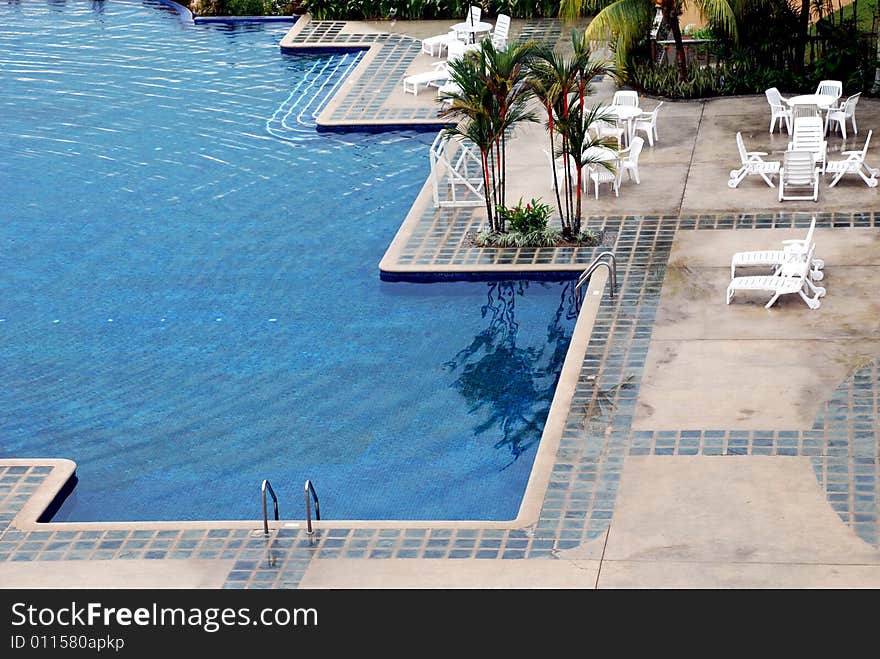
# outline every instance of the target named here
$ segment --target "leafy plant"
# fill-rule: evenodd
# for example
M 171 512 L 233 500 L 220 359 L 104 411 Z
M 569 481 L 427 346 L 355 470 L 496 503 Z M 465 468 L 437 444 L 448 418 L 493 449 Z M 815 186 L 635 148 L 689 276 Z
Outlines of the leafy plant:
M 228 14 L 234 16 L 251 16 L 264 15 L 266 12 L 266 7 L 263 0 L 227 0 L 226 3 Z
M 689 34 L 693 39 L 714 39 L 715 35 L 711 27 L 703 27 L 692 30 Z
M 577 244 L 588 245 L 598 245 L 601 240 L 601 235 L 599 232 L 589 229 L 584 229 L 575 236 L 574 240 Z
M 562 239 L 560 232 L 554 228 L 546 228 L 525 233 L 513 231 L 503 233 L 485 230 L 477 234 L 475 238 L 475 244 L 480 247 L 497 247 L 501 248 L 528 247 L 553 247 L 558 245 Z
M 497 210 L 509 227 L 510 231 L 524 234 L 528 234 L 545 230 L 551 211 L 551 207 L 534 198 L 524 206 L 521 196 L 517 205 L 511 208 L 500 206 Z

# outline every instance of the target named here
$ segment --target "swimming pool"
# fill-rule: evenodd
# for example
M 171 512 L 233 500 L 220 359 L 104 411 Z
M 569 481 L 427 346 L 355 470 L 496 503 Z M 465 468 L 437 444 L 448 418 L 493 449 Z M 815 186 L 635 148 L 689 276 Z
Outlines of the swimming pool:
M 572 282 L 392 283 L 380 281 L 377 265 L 427 175 L 430 134 L 322 135 L 308 124 L 319 99 L 310 106 L 291 93 L 315 82 L 328 63 L 342 76 L 347 68 L 342 55 L 282 55 L 277 45 L 288 26 L 187 26 L 160 4 L 109 1 L 86 3 L 29 3 L 0 6 L 0 200 L 4 276 L 0 280 L 0 457 L 67 457 L 77 462 L 79 483 L 54 520 L 259 519 L 259 485 L 267 477 L 280 497 L 282 518 L 300 518 L 304 479 L 312 479 L 328 519 L 511 520 L 517 513 L 574 324 Z

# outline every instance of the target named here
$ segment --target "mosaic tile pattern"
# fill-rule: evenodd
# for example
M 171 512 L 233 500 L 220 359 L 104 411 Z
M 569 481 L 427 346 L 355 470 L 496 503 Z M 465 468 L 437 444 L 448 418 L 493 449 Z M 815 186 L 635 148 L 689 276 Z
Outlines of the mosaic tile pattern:
M 551 46 L 555 46 L 558 43 L 563 32 L 563 24 L 560 20 L 546 19 L 534 19 L 526 21 L 517 37 L 517 43 L 524 43 L 528 41 L 534 41 Z
M 9 524 L 17 511 L 44 479 L 51 467 L 0 467 L 0 560 L 21 561 L 114 559 L 178 560 L 188 558 L 233 560 L 226 582 L 226 588 L 297 588 L 312 558 L 551 559 L 605 533 L 612 518 L 624 462 L 627 455 L 810 455 L 816 478 L 834 512 L 868 544 L 879 546 L 880 462 L 877 439 L 880 420 L 880 369 L 876 361 L 865 364 L 838 387 L 820 413 L 812 429 L 787 431 L 684 430 L 678 431 L 632 431 L 632 419 L 673 238 L 677 230 L 745 229 L 808 226 L 810 219 L 802 214 L 771 213 L 716 216 L 613 216 L 590 219 L 590 225 L 614 235 L 619 285 L 617 299 L 602 298 L 537 523 L 526 529 L 372 528 L 324 527 L 310 539 L 302 529 L 274 529 L 268 538 L 257 530 L 220 528 L 194 530 L 20 531 Z M 818 214 L 818 227 L 880 227 L 880 213 Z M 412 239 L 420 248 L 411 258 L 420 264 L 434 264 L 447 257 L 436 254 L 446 248 L 444 241 L 428 242 L 429 231 Z M 444 220 L 453 224 L 466 214 L 457 210 Z M 574 257 L 569 251 L 549 255 L 567 262 Z M 422 218 L 431 227 L 437 227 L 435 218 Z M 450 228 L 447 239 L 458 243 Z
M 51 467 L 35 466 L 0 466 L 0 539 L 22 507 L 30 498 L 45 478 L 47 474 L 51 472 Z M 2 547 L 0 549 L 0 560 L 4 559 Z
M 510 248 L 511 249 L 483 248 L 471 246 L 466 237 L 468 233 L 476 233 L 485 228 L 485 209 L 477 207 L 461 208 L 428 208 L 399 252 L 397 265 L 439 267 L 451 265 L 463 265 L 582 264 L 587 266 L 599 249 L 605 249 L 606 243 L 598 247 Z M 614 238 L 614 222 L 590 220 L 585 227 L 599 231 L 605 229 L 610 239 Z
M 345 22 L 335 21 L 309 21 L 289 40 L 293 48 L 299 45 L 309 47 L 317 46 L 362 48 L 372 46 L 376 52 L 373 60 L 368 65 L 362 65 L 361 75 L 355 83 L 347 88 L 345 94 L 325 121 L 335 124 L 357 125 L 362 123 L 397 125 L 428 123 L 440 126 L 444 124 L 437 116 L 439 107 L 434 105 L 416 108 L 389 107 L 386 99 L 402 94 L 402 82 L 407 70 L 421 51 L 421 41 L 405 35 L 374 33 L 344 32 Z M 550 45 L 558 44 L 563 33 L 563 22 L 554 19 L 528 20 L 523 26 L 517 38 L 518 42 L 533 40 Z
M 404 125 L 428 121 L 439 125 L 443 125 L 437 118 L 438 107 L 430 106 L 418 108 L 397 108 L 388 106 L 386 99 L 402 94 L 402 81 L 408 68 L 421 51 L 421 44 L 419 40 L 404 35 L 373 33 L 356 33 L 342 32 L 346 23 L 335 21 L 310 21 L 291 39 L 294 49 L 297 45 L 312 46 L 363 48 L 372 46 L 375 53 L 371 62 L 360 66 L 361 75 L 354 83 L 346 88 L 346 93 L 325 120 L 334 123 L 357 125 L 365 122 Z

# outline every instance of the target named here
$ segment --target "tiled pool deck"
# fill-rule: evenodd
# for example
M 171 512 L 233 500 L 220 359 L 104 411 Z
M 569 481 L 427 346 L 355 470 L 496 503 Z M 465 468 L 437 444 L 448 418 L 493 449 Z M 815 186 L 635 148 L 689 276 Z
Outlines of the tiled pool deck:
M 310 539 L 304 529 L 274 525 L 268 537 L 262 536 L 261 521 L 202 523 L 37 524 L 35 518 L 69 474 L 70 464 L 43 460 L 0 461 L 0 562 L 93 561 L 97 560 L 216 561 L 228 588 L 297 588 L 314 559 L 414 559 L 553 560 L 578 552 L 597 557 L 613 519 L 626 458 L 640 456 L 799 456 L 811 459 L 817 482 L 834 513 L 869 547 L 880 548 L 878 517 L 880 394 L 880 370 L 876 361 L 865 364 L 835 390 L 809 430 L 633 430 L 633 419 L 673 239 L 680 232 L 808 227 L 809 215 L 779 212 L 688 216 L 668 215 L 612 215 L 589 218 L 588 227 L 604 231 L 617 260 L 618 288 L 616 298 L 591 296 L 594 321 L 578 327 L 585 350 L 575 365 L 570 398 L 553 442 L 544 437 L 546 486 L 535 492 L 534 514 L 513 523 L 321 522 Z M 491 251 L 467 246 L 461 238 L 478 223 L 478 209 L 430 210 L 417 214 L 412 231 L 399 237 L 392 264 L 409 273 L 435 273 L 476 266 L 486 270 L 520 272 L 525 270 L 580 271 L 600 248 L 569 248 Z M 396 84 L 417 41 L 384 38 L 386 54 L 369 62 Z M 845 230 L 856 227 L 880 229 L 880 212 L 817 213 L 817 227 Z M 309 43 L 347 43 L 342 23 L 315 24 L 297 33 Z M 345 121 L 366 105 L 356 95 L 339 103 L 332 120 Z M 413 118 L 379 108 L 373 118 L 392 122 Z M 534 27 L 549 39 L 558 38 L 557 25 Z

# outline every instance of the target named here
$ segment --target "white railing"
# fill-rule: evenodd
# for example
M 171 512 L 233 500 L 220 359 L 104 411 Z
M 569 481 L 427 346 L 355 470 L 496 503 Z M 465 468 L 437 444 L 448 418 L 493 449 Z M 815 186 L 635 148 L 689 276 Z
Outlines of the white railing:
M 441 131 L 434 140 L 430 149 L 431 177 L 434 207 L 462 207 L 479 206 L 485 203 L 484 184 L 481 160 L 479 151 L 475 145 L 467 143 L 459 139 L 452 139 Z

